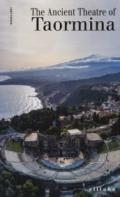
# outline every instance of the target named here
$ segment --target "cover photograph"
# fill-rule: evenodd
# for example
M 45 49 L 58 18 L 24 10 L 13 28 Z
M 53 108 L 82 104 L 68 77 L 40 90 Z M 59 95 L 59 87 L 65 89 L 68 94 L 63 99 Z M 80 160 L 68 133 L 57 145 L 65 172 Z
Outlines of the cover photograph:
M 120 0 L 60 0 L 0 0 L 0 197 L 84 197 L 120 197 L 120 38 Z

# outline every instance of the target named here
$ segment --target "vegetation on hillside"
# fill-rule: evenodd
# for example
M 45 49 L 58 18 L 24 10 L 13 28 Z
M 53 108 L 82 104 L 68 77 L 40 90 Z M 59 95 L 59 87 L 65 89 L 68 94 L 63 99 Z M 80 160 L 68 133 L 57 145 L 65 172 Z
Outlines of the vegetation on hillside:
M 85 191 L 81 191 L 81 192 L 75 194 L 74 197 L 92 197 L 94 196 L 90 193 Z
M 22 177 L 18 176 L 20 177 L 14 176 L 11 172 L 4 170 L 0 173 L 0 197 L 27 197 L 25 196 L 34 197 L 38 197 L 38 196 L 42 197 L 42 191 L 40 186 L 36 183 L 35 183 L 30 179 L 26 179 Z
M 6 149 L 10 151 L 21 152 L 22 152 L 22 147 L 21 143 L 13 140 L 8 140 L 6 143 Z
M 79 108 L 75 107 L 77 108 L 70 107 L 60 106 L 55 110 L 46 108 L 34 111 L 31 111 L 30 113 L 19 115 L 21 116 L 16 116 L 11 119 L 11 121 L 10 125 L 16 130 L 22 132 L 29 130 L 29 129 L 33 131 L 39 130 L 41 132 L 39 133 L 56 135 L 58 138 L 64 131 L 64 129 L 73 128 L 77 128 L 81 130 L 96 127 L 103 125 L 109 124 L 109 120 L 113 117 L 111 116 L 105 116 L 101 117 L 95 113 L 90 117 L 87 117 L 84 115 L 77 119 L 72 116 L 77 113 L 78 113 L 78 110 L 80 114 L 80 112 Z M 60 119 L 61 115 L 65 119 L 61 120 Z

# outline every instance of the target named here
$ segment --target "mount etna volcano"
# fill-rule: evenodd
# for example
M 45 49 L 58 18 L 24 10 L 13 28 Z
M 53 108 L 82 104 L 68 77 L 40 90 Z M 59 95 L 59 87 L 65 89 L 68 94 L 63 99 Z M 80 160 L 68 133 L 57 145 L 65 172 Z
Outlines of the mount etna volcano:
M 12 76 L 13 77 L 21 77 L 21 76 L 26 78 L 26 79 L 30 77 L 38 79 L 50 81 L 65 81 L 74 80 L 85 79 L 103 76 L 103 75 L 116 73 L 120 72 L 120 58 L 118 57 L 105 57 L 98 55 L 92 55 L 85 58 L 79 59 L 78 59 L 55 65 L 43 68 L 39 68 L 28 70 L 21 71 L 17 72 L 12 72 L 8 74 Z
M 69 104 L 78 104 L 87 98 L 91 98 L 96 97 L 96 91 L 91 90 L 91 86 L 96 86 L 102 84 L 110 84 L 114 82 L 120 82 L 120 57 L 112 57 L 110 58 L 97 55 L 91 55 L 91 56 L 84 58 L 71 61 L 44 68 L 40 68 L 28 70 L 12 72 L 5 73 L 1 73 L 2 75 L 7 74 L 11 78 L 7 80 L 0 83 L 6 85 L 10 84 L 15 85 L 29 85 L 35 87 L 39 97 L 47 106 L 52 103 L 58 105 L 62 103 Z M 97 92 L 97 97 L 101 96 Z M 106 98 L 107 96 L 105 93 L 104 97 Z

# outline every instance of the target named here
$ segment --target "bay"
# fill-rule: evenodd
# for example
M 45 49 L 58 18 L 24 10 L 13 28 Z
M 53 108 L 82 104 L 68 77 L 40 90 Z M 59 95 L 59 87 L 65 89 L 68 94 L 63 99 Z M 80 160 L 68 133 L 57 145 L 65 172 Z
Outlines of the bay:
M 37 93 L 36 93 L 34 88 L 29 86 L 19 85 L 0 85 L 0 119 L 4 118 L 7 119 L 12 117 L 16 115 L 20 115 L 20 114 L 29 112 L 32 110 L 40 109 L 43 107 L 42 104 L 41 99 L 40 101 L 37 97 Z
M 5 81 L 9 79 L 10 79 L 10 77 L 6 75 L 0 75 L 0 82 Z

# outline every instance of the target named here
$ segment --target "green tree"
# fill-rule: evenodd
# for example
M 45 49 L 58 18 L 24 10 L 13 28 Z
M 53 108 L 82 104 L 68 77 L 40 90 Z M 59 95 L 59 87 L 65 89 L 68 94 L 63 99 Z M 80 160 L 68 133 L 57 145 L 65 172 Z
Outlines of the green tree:
M 120 134 L 120 115 L 116 123 L 113 125 L 111 133 L 113 136 L 118 135 Z
M 113 195 L 113 197 L 120 197 L 120 190 L 116 191 Z
M 32 197 L 36 197 L 39 190 L 38 187 L 34 186 L 32 181 L 31 180 L 27 180 L 23 185 L 23 190 L 25 197 L 27 196 Z
M 94 196 L 90 193 L 85 191 L 81 191 L 80 193 L 77 193 L 73 196 L 76 197 L 90 197 Z

